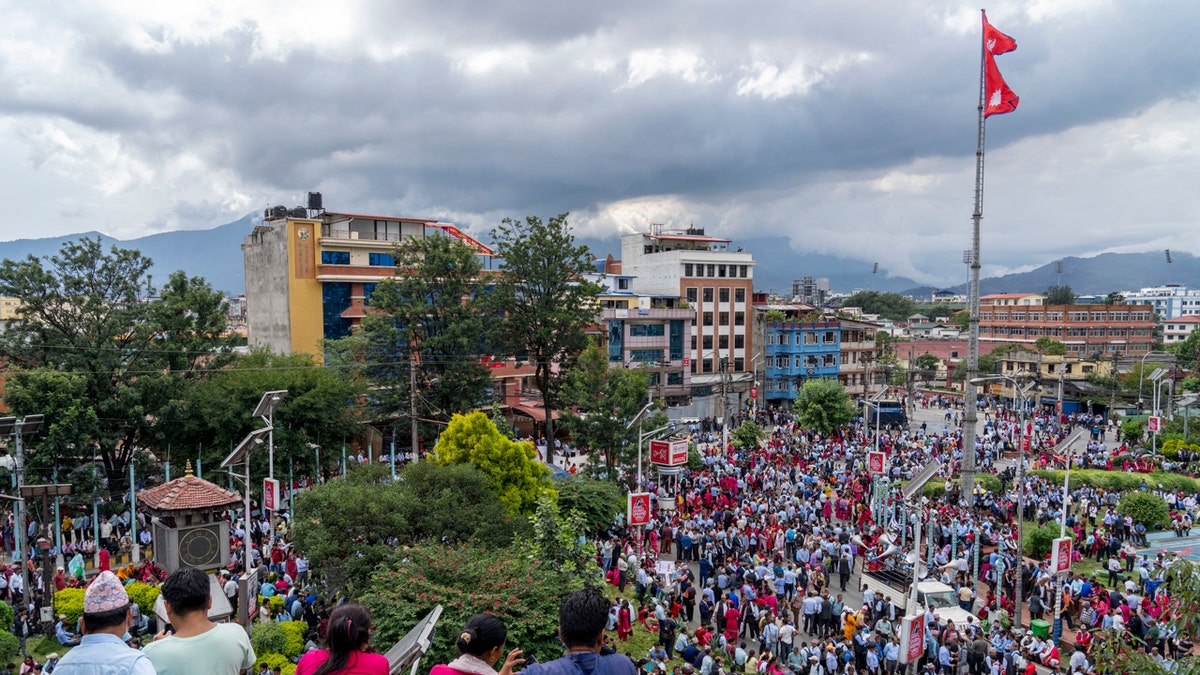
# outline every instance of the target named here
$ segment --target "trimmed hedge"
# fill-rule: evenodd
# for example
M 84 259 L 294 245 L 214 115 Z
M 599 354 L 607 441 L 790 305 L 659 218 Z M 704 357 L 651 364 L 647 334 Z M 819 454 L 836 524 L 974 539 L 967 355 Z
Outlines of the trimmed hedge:
M 53 599 L 53 606 L 56 614 L 62 614 L 66 616 L 68 625 L 75 625 L 82 616 L 83 612 L 85 589 L 79 588 L 67 588 L 55 593 Z
M 1159 485 L 1172 490 L 1179 490 L 1191 493 L 1200 493 L 1200 480 L 1173 473 L 1160 472 L 1148 473 L 1132 473 L 1121 471 L 1110 471 L 1089 469 L 1071 470 L 1071 486 L 1086 486 L 1116 491 L 1139 490 L 1144 480 L 1147 486 L 1153 488 Z M 1063 483 L 1065 472 L 1060 470 L 1036 470 L 1028 472 L 1029 475 L 1045 479 L 1059 485 Z
M 143 616 L 153 616 L 153 609 L 160 592 L 160 587 L 140 582 L 133 582 L 126 584 L 125 589 L 132 602 L 138 605 L 140 611 Z
M 19 656 L 20 648 L 20 643 L 18 638 L 14 635 L 6 630 L 0 630 L 0 663 L 15 663 Z

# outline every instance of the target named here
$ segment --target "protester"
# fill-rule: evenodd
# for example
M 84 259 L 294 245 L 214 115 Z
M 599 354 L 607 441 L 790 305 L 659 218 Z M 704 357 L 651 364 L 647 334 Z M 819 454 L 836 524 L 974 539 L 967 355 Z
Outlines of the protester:
M 253 667 L 256 659 L 254 650 L 244 629 L 235 623 L 216 624 L 207 618 L 212 605 L 209 576 L 198 569 L 184 567 L 177 570 L 167 577 L 160 590 L 173 632 L 163 630 L 145 650 L 159 675 L 235 675 Z
M 504 654 L 507 637 L 506 625 L 498 618 L 490 614 L 477 614 L 468 620 L 458 638 L 456 645 L 460 655 L 457 659 L 446 665 L 435 665 L 432 669 L 430 675 L 492 675 L 496 672 L 494 666 Z M 500 675 L 512 675 L 514 667 L 524 664 L 526 659 L 520 658 L 522 650 L 518 648 L 509 651 L 500 670 Z
M 339 606 L 331 613 L 326 634 L 325 648 L 306 653 L 297 664 L 295 675 L 389 675 L 389 664 L 384 656 L 370 652 L 371 616 L 359 603 L 351 602 Z

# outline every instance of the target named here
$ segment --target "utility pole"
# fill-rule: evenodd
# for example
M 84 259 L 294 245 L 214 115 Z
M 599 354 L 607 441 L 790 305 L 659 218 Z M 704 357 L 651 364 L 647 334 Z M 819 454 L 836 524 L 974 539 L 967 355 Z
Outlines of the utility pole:
M 0 418 L 0 437 L 11 436 L 15 445 L 14 450 L 16 499 L 13 504 L 14 516 L 14 536 L 15 552 L 24 551 L 25 558 L 21 562 L 21 575 L 23 602 L 27 605 L 31 597 L 28 561 L 32 560 L 32 549 L 33 543 L 28 535 L 24 505 L 20 499 L 23 495 L 25 463 L 24 458 L 24 441 L 26 437 L 32 436 L 38 432 L 44 422 L 44 416 L 40 414 L 28 415 L 19 420 L 14 417 Z
M 410 351 L 410 411 L 411 433 L 411 442 L 414 461 L 420 457 L 418 447 L 418 428 L 416 388 L 417 379 L 416 374 L 416 354 Z
M 721 418 L 722 428 L 722 442 L 723 440 L 722 453 L 728 450 L 729 436 L 727 410 L 727 398 L 728 392 L 727 388 L 728 378 L 728 357 L 719 357 L 719 365 L 721 377 L 721 394 L 719 412 Z

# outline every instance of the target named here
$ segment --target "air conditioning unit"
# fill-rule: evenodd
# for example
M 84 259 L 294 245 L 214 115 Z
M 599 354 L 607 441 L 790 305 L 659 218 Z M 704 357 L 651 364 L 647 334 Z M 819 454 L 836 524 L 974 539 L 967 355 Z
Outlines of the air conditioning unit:
M 355 231 L 350 231 L 349 234 L 349 239 L 354 240 L 358 240 L 359 238 L 359 232 Z

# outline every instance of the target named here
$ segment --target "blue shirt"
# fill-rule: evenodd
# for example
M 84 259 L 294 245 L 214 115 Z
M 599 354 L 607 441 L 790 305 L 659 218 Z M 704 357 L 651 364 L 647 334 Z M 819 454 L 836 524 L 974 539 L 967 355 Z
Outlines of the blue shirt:
M 156 675 L 156 671 L 148 658 L 141 652 L 129 647 L 117 637 L 107 632 L 82 636 L 81 644 L 64 655 L 59 661 L 55 669 L 57 675 Z

